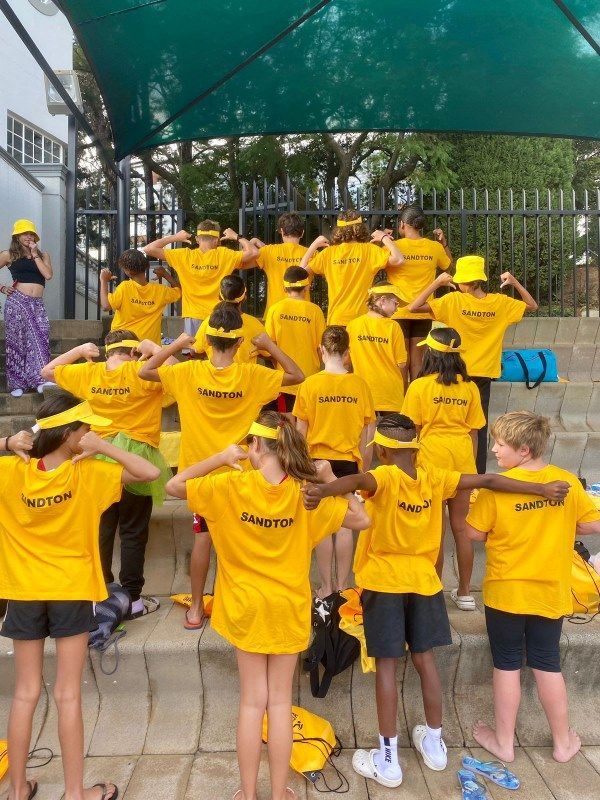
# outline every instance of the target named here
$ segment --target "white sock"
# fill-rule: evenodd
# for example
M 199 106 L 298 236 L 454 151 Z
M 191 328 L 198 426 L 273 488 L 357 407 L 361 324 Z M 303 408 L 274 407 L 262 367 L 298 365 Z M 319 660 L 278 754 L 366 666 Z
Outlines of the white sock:
M 397 736 L 391 737 L 386 737 L 379 735 L 380 747 L 378 751 L 374 756 L 374 762 L 378 770 L 383 774 L 388 777 L 401 775 L 401 770 L 398 759 L 397 742 Z
M 144 607 L 143 601 L 140 597 L 138 600 L 132 602 L 131 611 L 131 613 L 138 613 L 142 611 L 143 611 Z
M 426 724 L 426 735 L 423 740 L 423 749 L 431 759 L 433 759 L 437 764 L 441 765 L 446 763 L 447 756 L 446 753 L 446 747 L 442 739 L 442 728 L 431 728 Z

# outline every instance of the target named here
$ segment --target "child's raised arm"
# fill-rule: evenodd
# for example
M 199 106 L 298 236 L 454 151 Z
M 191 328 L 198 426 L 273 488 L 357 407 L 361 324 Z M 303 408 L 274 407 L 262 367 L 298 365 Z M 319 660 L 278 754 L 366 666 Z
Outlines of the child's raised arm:
M 187 499 L 187 494 L 186 481 L 205 476 L 217 469 L 227 466 L 240 470 L 239 460 L 248 459 L 248 453 L 238 445 L 230 445 L 226 449 L 207 458 L 178 473 L 166 483 L 166 489 L 167 493 L 180 499 Z
M 166 236 L 149 243 L 141 249 L 145 254 L 153 258 L 161 260 L 165 260 L 165 256 L 164 249 L 167 245 L 179 242 L 189 243 L 191 239 L 191 234 L 184 230 L 180 230 L 176 234 Z
M 555 481 L 544 483 L 524 481 L 506 477 L 495 473 L 487 473 L 480 475 L 471 475 L 463 474 L 458 482 L 457 489 L 475 489 L 484 488 L 507 493 L 517 493 L 538 495 L 553 500 L 560 500 L 566 497 L 571 487 L 567 481 Z
M 160 469 L 142 457 L 124 450 L 103 439 L 91 431 L 87 431 L 80 441 L 81 452 L 72 458 L 72 464 L 87 458 L 99 454 L 103 455 L 123 465 L 122 484 L 155 481 L 160 475 Z
M 437 277 L 420 295 L 407 305 L 407 310 L 412 313 L 430 313 L 431 309 L 427 301 L 430 296 L 440 287 L 449 285 L 452 283 L 453 277 L 447 272 L 442 272 Z
M 173 342 L 169 345 L 161 348 L 148 358 L 148 360 L 143 362 L 138 374 L 141 379 L 156 382 L 160 382 L 160 378 L 158 372 L 158 368 L 164 364 L 169 359 L 177 353 L 184 349 L 193 347 L 195 339 L 184 332 Z
M 60 366 L 73 364 L 82 359 L 90 361 L 100 356 L 100 348 L 95 344 L 90 342 L 78 346 L 58 356 L 42 368 L 41 375 L 44 380 L 54 382 L 54 371 L 56 367 Z

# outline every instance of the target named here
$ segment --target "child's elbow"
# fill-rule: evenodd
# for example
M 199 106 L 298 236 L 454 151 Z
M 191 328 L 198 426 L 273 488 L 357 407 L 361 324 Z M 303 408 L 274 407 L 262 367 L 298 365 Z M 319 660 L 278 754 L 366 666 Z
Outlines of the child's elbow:
M 159 467 L 149 464 L 145 469 L 145 476 L 141 479 L 145 482 L 149 482 L 157 480 L 160 476 L 161 472 Z
M 185 499 L 187 495 L 186 492 L 186 487 L 185 483 L 181 481 L 175 476 L 169 480 L 166 485 L 166 492 L 171 496 L 176 497 L 180 499 Z
M 371 519 L 365 511 L 361 509 L 357 514 L 357 521 L 353 528 L 355 530 L 364 530 L 370 527 L 371 523 Z

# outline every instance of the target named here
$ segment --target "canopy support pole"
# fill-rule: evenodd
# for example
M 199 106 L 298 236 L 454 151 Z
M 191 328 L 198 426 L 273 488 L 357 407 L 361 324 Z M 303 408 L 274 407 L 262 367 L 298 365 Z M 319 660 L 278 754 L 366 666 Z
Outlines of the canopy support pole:
M 66 319 L 74 319 L 76 315 L 76 190 L 77 140 L 78 124 L 75 116 L 69 114 L 68 123 L 67 174 L 66 181 L 66 231 L 65 254 L 65 286 L 64 313 Z
M 118 256 L 130 247 L 130 213 L 131 191 L 131 158 L 128 156 L 119 162 L 119 176 L 117 186 L 117 244 Z

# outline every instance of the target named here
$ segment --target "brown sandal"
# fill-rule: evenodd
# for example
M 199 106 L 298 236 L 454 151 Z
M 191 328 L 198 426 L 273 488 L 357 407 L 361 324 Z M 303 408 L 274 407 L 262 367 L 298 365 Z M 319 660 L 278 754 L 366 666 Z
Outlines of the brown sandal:
M 109 789 L 107 783 L 97 783 L 92 786 L 92 788 L 100 787 L 102 791 L 102 794 L 100 800 L 117 800 L 119 794 L 119 790 L 117 786 L 113 784 L 114 788 L 114 793 L 109 795 Z
M 27 800 L 33 800 L 33 799 L 37 793 L 38 789 L 38 785 L 37 781 L 31 780 L 27 780 L 26 782 L 29 789 L 28 797 Z

